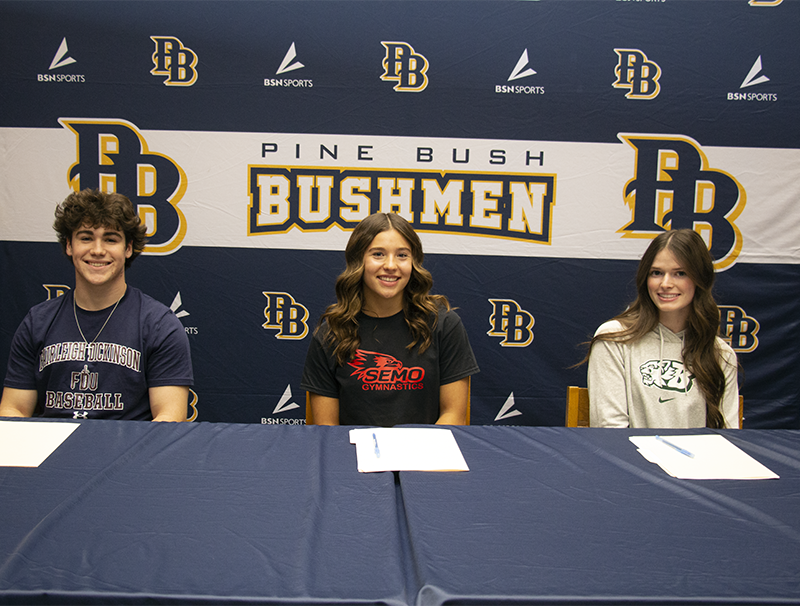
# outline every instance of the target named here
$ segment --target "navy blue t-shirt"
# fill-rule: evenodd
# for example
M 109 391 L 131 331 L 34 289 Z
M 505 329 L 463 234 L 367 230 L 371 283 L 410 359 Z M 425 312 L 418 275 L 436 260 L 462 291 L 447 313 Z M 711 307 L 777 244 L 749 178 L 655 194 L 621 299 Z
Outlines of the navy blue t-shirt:
M 125 294 L 110 317 L 112 307 L 98 311 L 76 310 L 85 341 L 76 324 L 72 291 L 60 297 L 46 301 L 31 308 L 17 330 L 12 343 L 5 383 L 6 387 L 39 391 L 34 416 L 80 418 L 152 420 L 148 390 L 151 386 L 193 386 L 193 373 L 188 339 L 181 323 L 168 307 L 129 285 Z

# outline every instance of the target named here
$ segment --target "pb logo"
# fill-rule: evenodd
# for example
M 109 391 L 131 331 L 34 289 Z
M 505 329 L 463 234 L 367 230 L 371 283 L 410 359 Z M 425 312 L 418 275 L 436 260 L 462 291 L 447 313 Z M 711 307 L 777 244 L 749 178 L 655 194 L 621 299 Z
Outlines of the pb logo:
M 384 81 L 395 81 L 394 91 L 403 92 L 420 92 L 428 86 L 428 79 L 426 75 L 428 67 L 428 60 L 423 56 L 416 53 L 411 45 L 403 42 L 384 42 L 380 42 L 386 48 L 386 54 L 382 62 L 384 72 L 380 79 Z
M 71 188 L 77 191 L 89 187 L 108 192 L 118 192 L 127 196 L 138 209 L 140 218 L 147 227 L 148 243 L 144 252 L 154 254 L 170 254 L 178 249 L 186 233 L 186 220 L 178 205 L 187 188 L 187 178 L 182 168 L 166 155 L 150 151 L 144 138 L 133 124 L 123 120 L 113 121 L 73 119 L 62 118 L 58 121 L 77 136 L 77 161 L 69 168 L 68 179 Z
M 43 288 L 47 291 L 47 301 L 64 295 L 67 291 L 72 290 L 70 286 L 58 284 L 42 284 Z
M 526 347 L 533 341 L 534 337 L 532 329 L 535 321 L 533 315 L 522 309 L 516 301 L 504 299 L 488 299 L 494 308 L 489 319 L 491 329 L 486 333 L 490 336 L 503 338 L 500 345 L 504 347 Z
M 273 292 L 261 291 L 267 299 L 267 304 L 263 314 L 267 321 L 261 326 L 265 329 L 279 330 L 275 336 L 279 339 L 300 340 L 306 336 L 309 330 L 306 321 L 308 319 L 309 313 L 306 307 L 296 302 L 290 294 L 282 292 Z
M 748 353 L 754 351 L 758 345 L 758 339 L 757 334 L 760 328 L 760 324 L 755 318 L 747 316 L 746 312 L 741 307 L 735 306 L 723 306 L 719 306 L 720 314 L 720 327 L 723 339 L 729 342 L 732 348 L 738 353 Z
M 644 100 L 654 99 L 660 92 L 659 79 L 661 75 L 661 69 L 656 63 L 649 61 L 647 57 L 642 51 L 634 49 L 614 49 L 619 59 L 615 72 L 617 79 L 613 84 L 614 88 L 627 89 L 626 98 Z
M 187 413 L 187 421 L 192 422 L 196 420 L 199 413 L 197 405 L 199 399 L 197 394 L 194 390 L 190 388 L 190 400 L 188 404 Z
M 192 50 L 184 46 L 180 40 L 174 37 L 150 36 L 155 44 L 155 51 L 152 56 L 154 67 L 150 73 L 156 76 L 166 76 L 165 85 L 170 86 L 192 86 L 196 81 L 198 76 L 196 68 L 198 57 Z
M 651 238 L 666 230 L 684 228 L 694 229 L 703 236 L 709 246 L 716 270 L 725 270 L 734 263 L 742 249 L 742 235 L 735 222 L 745 207 L 746 199 L 745 190 L 734 177 L 724 171 L 710 168 L 707 158 L 697 142 L 687 137 L 650 135 L 629 135 L 619 134 L 620 138 L 636 150 L 635 177 L 627 182 L 624 191 L 625 201 L 632 213 L 632 221 L 618 231 L 626 237 Z

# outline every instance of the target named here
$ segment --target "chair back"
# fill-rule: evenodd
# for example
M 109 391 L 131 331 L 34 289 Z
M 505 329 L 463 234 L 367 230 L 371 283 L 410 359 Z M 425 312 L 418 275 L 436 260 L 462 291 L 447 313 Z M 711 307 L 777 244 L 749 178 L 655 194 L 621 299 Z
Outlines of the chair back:
M 308 390 L 306 393 L 306 425 L 313 425 L 315 424 L 313 416 L 312 408 L 310 402 L 310 396 Z
M 739 429 L 743 429 L 743 396 L 739 394 Z
M 588 389 L 574 386 L 568 386 L 567 391 L 566 422 L 566 427 L 589 427 L 589 398 Z

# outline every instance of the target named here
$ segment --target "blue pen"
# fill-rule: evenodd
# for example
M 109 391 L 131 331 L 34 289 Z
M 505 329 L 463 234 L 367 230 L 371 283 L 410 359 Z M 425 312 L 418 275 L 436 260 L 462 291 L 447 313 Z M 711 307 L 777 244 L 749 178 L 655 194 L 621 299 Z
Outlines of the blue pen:
M 381 454 L 380 455 L 380 450 L 378 444 L 377 438 L 375 433 L 373 431 L 372 438 L 373 436 L 374 446 L 374 453 L 376 457 L 376 458 L 380 458 Z
M 655 438 L 680 453 L 693 459 L 695 455 L 691 452 L 687 450 L 682 448 L 671 442 L 656 434 Z

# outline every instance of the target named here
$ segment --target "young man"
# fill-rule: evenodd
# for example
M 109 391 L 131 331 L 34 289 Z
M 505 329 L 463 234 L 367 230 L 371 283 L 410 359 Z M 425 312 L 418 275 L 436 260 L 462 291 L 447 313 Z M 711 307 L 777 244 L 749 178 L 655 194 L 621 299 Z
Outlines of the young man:
M 175 421 L 186 421 L 189 389 L 193 380 L 189 343 L 181 323 L 167 307 L 126 283 L 125 270 L 144 248 L 146 230 L 130 200 L 124 195 L 87 189 L 70 195 L 56 208 L 54 228 L 65 253 L 71 260 L 75 270 L 75 288 L 63 296 L 38 304 L 31 309 L 16 332 L 12 344 L 0 407 L 0 417 L 27 417 L 31 416 Z

